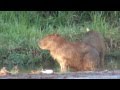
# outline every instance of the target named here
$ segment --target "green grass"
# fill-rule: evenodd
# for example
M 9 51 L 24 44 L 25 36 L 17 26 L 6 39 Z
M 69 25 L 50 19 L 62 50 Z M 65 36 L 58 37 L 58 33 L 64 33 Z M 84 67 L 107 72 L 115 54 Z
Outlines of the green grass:
M 18 67 L 26 69 L 47 68 L 51 68 L 57 70 L 58 70 L 59 66 L 52 58 L 49 53 L 49 52 L 41 50 L 38 46 L 37 41 L 38 43 L 38 40 L 45 36 L 49 34 L 56 33 L 58 33 L 64 36 L 69 40 L 71 41 L 80 40 L 86 31 L 86 28 L 88 28 L 96 30 L 100 32 L 104 37 L 109 50 L 107 51 L 110 56 L 114 55 L 114 52 L 117 51 L 116 57 L 120 56 L 120 37 L 119 32 L 120 34 L 119 27 L 119 20 L 120 12 L 116 11 L 106 11 L 108 12 L 102 11 L 58 11 L 54 12 L 36 11 L 0 11 L 0 67 L 6 66 L 7 68 L 11 69 L 14 65 L 18 65 Z M 117 65 L 113 63 L 118 69 L 120 65 Z M 109 60 L 107 60 L 108 62 L 109 64 Z M 112 65 L 111 63 L 109 66 Z M 120 59 L 120 58 L 116 58 L 119 59 Z

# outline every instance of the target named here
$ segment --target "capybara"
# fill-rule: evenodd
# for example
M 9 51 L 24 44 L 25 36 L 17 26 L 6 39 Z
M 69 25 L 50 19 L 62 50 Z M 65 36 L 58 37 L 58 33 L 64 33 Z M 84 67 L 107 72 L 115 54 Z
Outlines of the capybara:
M 100 61 L 100 65 L 102 69 L 104 66 L 104 58 L 106 49 L 104 39 L 102 35 L 98 32 L 93 30 L 91 30 L 87 32 L 84 37 L 82 41 L 85 43 L 86 43 L 96 48 L 99 53 Z
M 68 71 L 68 68 L 71 68 L 75 70 L 76 71 L 90 71 L 97 70 L 99 67 L 100 60 L 98 51 L 94 48 L 89 45 L 86 44 L 82 42 L 71 42 L 65 39 L 61 36 L 58 34 L 52 34 L 50 35 L 49 35 L 45 37 L 41 40 L 38 43 L 39 47 L 44 50 L 49 50 L 50 52 L 50 53 L 55 60 L 59 63 L 61 68 L 61 72 L 65 72 Z

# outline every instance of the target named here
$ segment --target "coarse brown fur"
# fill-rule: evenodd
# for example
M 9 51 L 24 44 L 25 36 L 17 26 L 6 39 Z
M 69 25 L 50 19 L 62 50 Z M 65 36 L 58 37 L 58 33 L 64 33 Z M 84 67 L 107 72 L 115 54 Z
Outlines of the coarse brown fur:
M 92 31 L 88 31 L 85 35 L 82 41 L 96 48 L 99 53 L 100 59 L 100 61 L 101 59 L 100 64 L 103 69 L 104 65 L 104 58 L 106 49 L 104 39 L 103 37 L 99 32 L 91 30 Z
M 39 47 L 44 50 L 49 50 L 50 52 L 50 53 L 55 60 L 59 63 L 61 68 L 61 72 L 65 72 L 69 69 L 67 68 L 72 68 L 77 71 L 84 71 L 84 70 L 86 71 L 97 70 L 99 65 L 99 61 L 100 61 L 99 55 L 96 49 L 82 42 L 70 42 L 66 40 L 61 36 L 57 34 L 53 34 L 49 35 L 44 38 L 38 42 Z

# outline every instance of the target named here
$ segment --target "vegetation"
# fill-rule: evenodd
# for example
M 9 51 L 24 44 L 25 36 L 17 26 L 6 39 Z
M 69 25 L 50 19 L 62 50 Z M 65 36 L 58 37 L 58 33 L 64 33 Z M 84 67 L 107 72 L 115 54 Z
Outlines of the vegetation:
M 13 68 L 16 64 L 19 68 L 27 69 L 46 68 L 51 68 L 57 70 L 60 66 L 54 61 L 52 59 L 48 52 L 49 51 L 44 51 L 39 48 L 37 43 L 39 39 L 40 39 L 44 36 L 51 33 L 58 33 L 64 36 L 68 39 L 73 41 L 76 40 L 80 40 L 86 31 L 86 28 L 88 28 L 96 30 L 102 33 L 103 37 L 104 36 L 107 48 L 107 54 L 105 59 L 106 63 L 106 67 L 110 69 L 119 69 L 120 67 L 119 61 L 120 57 L 120 12 L 118 11 L 0 11 L 0 67 L 6 67 L 9 69 Z

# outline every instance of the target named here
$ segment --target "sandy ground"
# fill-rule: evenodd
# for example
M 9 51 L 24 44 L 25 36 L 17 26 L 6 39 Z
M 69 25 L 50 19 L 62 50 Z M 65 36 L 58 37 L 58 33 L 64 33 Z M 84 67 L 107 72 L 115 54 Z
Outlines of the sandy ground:
M 110 71 L 106 71 L 108 70 L 104 71 L 100 71 L 92 72 L 94 71 L 89 72 L 91 71 L 87 72 L 73 72 L 63 73 L 59 73 L 45 74 L 42 73 L 36 74 L 25 73 L 12 75 L 13 74 L 9 74 L 1 76 L 0 75 L 0 79 L 120 79 L 120 70 Z

